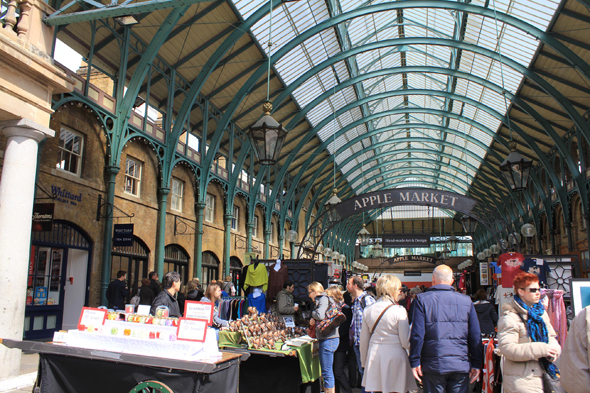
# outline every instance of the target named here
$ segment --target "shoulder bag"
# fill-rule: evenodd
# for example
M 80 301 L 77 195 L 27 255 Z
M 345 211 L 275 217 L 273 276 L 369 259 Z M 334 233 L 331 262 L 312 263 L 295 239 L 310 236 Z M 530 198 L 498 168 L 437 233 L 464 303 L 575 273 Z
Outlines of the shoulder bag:
M 394 303 L 393 303 L 388 306 L 382 311 L 370 332 L 371 337 L 372 336 L 376 328 L 386 311 L 390 308 L 396 304 Z
M 328 296 L 329 305 L 327 310 L 325 314 L 325 318 L 317 323 L 316 329 L 316 333 L 320 333 L 321 335 L 325 336 L 331 333 L 332 331 L 346 320 L 346 316 L 341 312 L 341 308 L 334 302 Z

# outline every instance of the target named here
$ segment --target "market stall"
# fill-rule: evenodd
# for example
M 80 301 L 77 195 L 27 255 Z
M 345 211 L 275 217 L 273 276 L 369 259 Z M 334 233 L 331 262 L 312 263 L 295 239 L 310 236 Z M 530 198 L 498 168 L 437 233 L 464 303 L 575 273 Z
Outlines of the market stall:
M 239 361 L 247 359 L 247 354 L 223 353 L 216 360 L 199 362 L 152 356 L 148 356 L 74 347 L 63 345 L 26 341 L 4 340 L 0 342 L 7 347 L 39 353 L 39 372 L 36 386 L 41 388 L 42 392 L 68 393 L 81 392 L 117 392 L 160 391 L 164 393 L 193 392 L 238 392 Z

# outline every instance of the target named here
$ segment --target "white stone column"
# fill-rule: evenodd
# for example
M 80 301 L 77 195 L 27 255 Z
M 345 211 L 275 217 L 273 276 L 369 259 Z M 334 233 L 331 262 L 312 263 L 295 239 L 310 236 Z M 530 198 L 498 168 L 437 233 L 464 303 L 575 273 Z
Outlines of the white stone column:
M 54 131 L 30 120 L 29 119 L 0 121 L 0 131 L 8 137 L 0 183 L 0 338 L 22 340 L 25 310 L 28 267 L 31 240 L 32 212 L 34 202 L 38 147 L 39 142 L 47 137 L 54 137 Z M 20 368 L 21 351 L 0 345 L 0 380 L 18 375 Z

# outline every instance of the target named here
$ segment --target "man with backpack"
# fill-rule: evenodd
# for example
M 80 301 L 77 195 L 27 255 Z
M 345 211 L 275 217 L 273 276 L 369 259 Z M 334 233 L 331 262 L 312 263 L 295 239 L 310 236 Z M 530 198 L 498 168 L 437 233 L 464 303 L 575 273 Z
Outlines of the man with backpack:
M 364 371 L 361 365 L 360 346 L 360 339 L 364 309 L 374 303 L 375 301 L 374 297 L 366 293 L 363 289 L 363 282 L 362 278 L 358 276 L 350 277 L 347 283 L 347 290 L 351 295 L 354 300 L 352 308 L 352 320 L 350 328 L 350 334 L 351 342 L 353 345 L 357 360 L 358 369 L 362 379 L 363 373 Z M 364 387 L 361 392 L 365 392 Z

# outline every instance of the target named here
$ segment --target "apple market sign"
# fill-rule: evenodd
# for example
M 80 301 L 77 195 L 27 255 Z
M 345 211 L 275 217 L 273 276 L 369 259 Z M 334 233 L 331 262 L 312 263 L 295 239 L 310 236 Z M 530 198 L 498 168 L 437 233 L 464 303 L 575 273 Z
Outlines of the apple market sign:
M 399 189 L 383 190 L 356 196 L 346 200 L 340 203 L 335 206 L 336 211 L 341 218 L 383 207 L 390 207 L 404 205 L 413 205 L 430 206 L 457 211 L 467 214 L 471 212 L 477 202 L 470 198 L 455 193 L 437 190 L 417 188 L 401 188 Z

